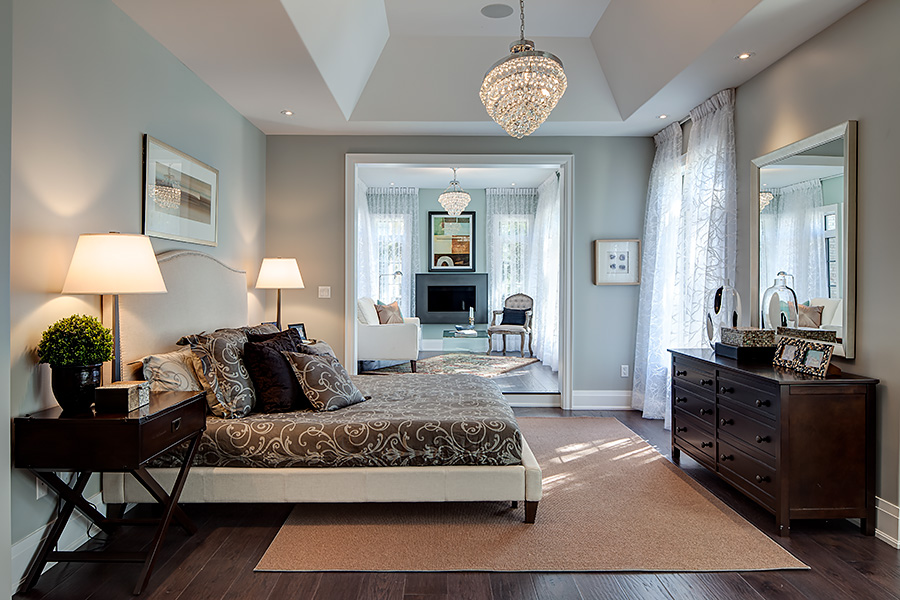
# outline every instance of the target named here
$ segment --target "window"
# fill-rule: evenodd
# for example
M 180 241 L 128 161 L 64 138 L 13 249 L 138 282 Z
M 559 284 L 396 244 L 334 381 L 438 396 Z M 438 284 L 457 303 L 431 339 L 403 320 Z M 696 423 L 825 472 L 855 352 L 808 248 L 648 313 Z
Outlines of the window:
M 406 217 L 402 215 L 373 215 L 375 234 L 375 242 L 378 277 L 377 287 L 378 291 L 378 300 L 387 303 L 400 300 L 402 295 L 403 271 L 403 261 Z
M 497 215 L 494 220 L 496 229 L 495 234 L 495 250 L 497 254 L 498 262 L 492 276 L 496 278 L 494 286 L 499 293 L 499 298 L 505 298 L 510 295 L 522 292 L 525 287 L 526 261 L 531 225 L 534 217 L 527 215 L 520 215 L 509 214 L 505 215 Z
M 835 210 L 824 214 L 825 255 L 827 268 L 827 276 L 828 298 L 839 298 L 841 293 L 840 288 L 840 253 L 837 234 L 837 215 Z

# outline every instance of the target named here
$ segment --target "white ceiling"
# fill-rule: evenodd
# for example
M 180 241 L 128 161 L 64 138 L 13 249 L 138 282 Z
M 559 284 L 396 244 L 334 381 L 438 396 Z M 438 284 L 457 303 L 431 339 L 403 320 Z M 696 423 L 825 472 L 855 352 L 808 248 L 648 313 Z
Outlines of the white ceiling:
M 113 0 L 125 12 L 265 134 L 352 134 L 507 135 L 488 117 L 477 96 L 485 70 L 508 53 L 509 43 L 519 37 L 518 3 L 503 0 Z M 535 41 L 537 49 L 555 53 L 565 64 L 569 87 L 551 116 L 534 135 L 651 135 L 721 89 L 740 85 L 866 0 L 532 0 L 526 4 L 525 36 Z M 516 9 L 509 17 L 494 20 L 481 15 L 481 7 L 501 1 Z M 733 58 L 743 50 L 756 53 L 748 61 Z M 280 114 L 283 109 L 293 110 L 293 118 Z
M 491 187 L 537 187 L 555 172 L 558 168 L 543 166 L 508 166 L 504 167 L 492 166 L 468 166 L 457 169 L 457 179 L 464 190 L 484 189 Z M 447 167 L 428 167 L 397 165 L 365 165 L 358 167 L 358 176 L 368 187 L 388 187 L 392 185 L 425 188 L 444 189 L 448 187 L 453 175 L 452 169 Z

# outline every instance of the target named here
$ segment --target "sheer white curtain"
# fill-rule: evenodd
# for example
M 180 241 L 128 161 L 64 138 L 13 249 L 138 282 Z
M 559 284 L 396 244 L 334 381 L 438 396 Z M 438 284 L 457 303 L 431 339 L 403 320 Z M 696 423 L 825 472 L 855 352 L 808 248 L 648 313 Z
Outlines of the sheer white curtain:
M 661 418 L 665 416 L 670 384 L 670 355 L 667 351 L 670 341 L 676 339 L 674 328 L 678 304 L 675 293 L 675 252 L 682 197 L 682 152 L 683 136 L 680 124 L 674 123 L 655 136 L 656 151 L 649 180 L 642 249 L 642 275 L 640 287 L 633 378 L 632 406 L 649 418 Z
M 486 193 L 487 235 L 487 253 L 489 269 L 489 311 L 502 309 L 504 298 L 516 293 L 525 293 L 526 270 L 529 259 L 529 248 L 531 244 L 536 210 L 538 193 L 536 188 L 487 188 Z M 507 350 L 520 350 L 520 338 L 510 337 L 507 341 Z M 494 351 L 502 349 L 502 341 L 499 337 L 492 341 Z
M 373 261 L 370 218 L 366 194 L 368 187 L 357 177 L 356 184 L 357 236 L 357 297 L 364 297 L 377 298 L 378 293 L 377 282 L 377 266 Z
M 771 190 L 775 198 L 760 212 L 760 255 L 761 291 L 771 286 L 777 273 L 784 271 L 794 276 L 794 290 L 800 302 L 815 298 L 828 297 L 828 280 L 825 233 L 825 212 L 821 180 L 815 179 Z
M 561 212 L 559 174 L 554 174 L 538 187 L 538 197 L 526 274 L 526 293 L 535 299 L 534 319 L 532 331 L 535 356 L 554 371 L 558 371 L 559 365 L 560 233 L 560 213 Z
M 664 418 L 666 429 L 670 426 L 668 395 L 669 357 L 665 357 L 666 382 L 661 384 L 652 376 L 660 377 L 659 360 L 660 352 L 672 347 L 701 347 L 705 344 L 704 321 L 706 303 L 712 292 L 725 281 L 734 282 L 736 265 L 736 174 L 734 132 L 734 89 L 722 91 L 690 112 L 692 127 L 687 150 L 679 201 L 672 201 L 671 195 L 655 191 L 652 180 L 645 229 L 645 245 L 653 244 L 657 259 L 653 264 L 645 264 L 645 278 L 642 282 L 639 322 L 649 327 L 636 341 L 634 404 L 642 409 L 646 418 Z M 663 234 L 650 228 L 660 228 L 659 220 L 650 220 L 651 209 L 670 216 L 670 225 Z M 662 297 L 649 297 L 658 278 L 664 278 L 671 291 L 664 291 Z M 659 256 L 667 252 L 672 255 L 674 269 L 666 262 L 660 265 Z M 674 208 L 667 205 L 654 210 L 651 202 L 675 202 Z M 669 144 L 666 154 L 671 154 L 672 148 Z M 669 228 L 674 232 L 674 241 L 670 236 Z M 655 272 L 647 279 L 647 271 Z M 660 319 L 671 319 L 662 324 Z
M 370 188 L 366 190 L 367 228 L 363 232 L 361 215 L 360 238 L 367 237 L 366 246 L 360 249 L 360 254 L 368 253 L 368 271 L 366 275 L 359 274 L 360 291 L 364 280 L 372 298 L 387 303 L 397 300 L 404 316 L 415 315 L 414 278 L 419 269 L 419 210 L 418 189 L 409 187 L 389 187 L 385 188 Z M 360 261 L 360 273 L 363 266 Z

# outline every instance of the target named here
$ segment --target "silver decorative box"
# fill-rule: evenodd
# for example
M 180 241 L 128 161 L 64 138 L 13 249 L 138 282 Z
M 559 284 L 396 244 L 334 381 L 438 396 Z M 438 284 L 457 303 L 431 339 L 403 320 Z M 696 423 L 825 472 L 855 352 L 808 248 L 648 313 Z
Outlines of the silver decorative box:
M 721 337 L 722 343 L 730 346 L 741 347 L 772 347 L 776 346 L 775 335 L 775 330 L 753 328 L 751 327 L 721 327 Z
M 831 343 L 837 343 L 837 338 L 836 331 L 827 329 L 809 328 L 796 328 L 779 326 L 777 329 L 777 335 Z
M 106 386 L 97 387 L 95 391 L 95 410 L 99 413 L 127 413 L 149 404 L 150 386 L 148 381 L 119 381 Z

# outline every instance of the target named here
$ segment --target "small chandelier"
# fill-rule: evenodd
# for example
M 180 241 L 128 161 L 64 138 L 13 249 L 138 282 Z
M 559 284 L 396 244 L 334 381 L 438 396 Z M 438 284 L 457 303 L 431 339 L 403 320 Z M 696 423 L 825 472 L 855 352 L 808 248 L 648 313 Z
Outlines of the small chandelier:
M 771 202 L 774 198 L 774 194 L 768 191 L 764 191 L 759 193 L 759 202 L 760 204 L 759 209 L 761 213 Z
M 533 41 L 524 38 L 524 0 L 520 0 L 520 39 L 510 44 L 510 54 L 493 65 L 484 78 L 480 92 L 480 98 L 491 118 L 505 129 L 508 134 L 519 139 L 532 133 L 545 121 L 566 90 L 567 81 L 561 60 L 551 53 L 535 50 Z
M 450 183 L 450 186 L 439 196 L 438 200 L 450 216 L 459 216 L 469 203 L 471 199 L 470 195 L 459 186 L 459 182 L 456 179 L 456 172 L 457 168 L 453 168 L 453 179 Z
M 167 209 L 172 209 L 179 208 L 181 203 L 181 189 L 174 179 L 171 175 L 166 175 L 161 182 L 159 179 L 152 187 L 151 194 L 155 202 L 160 208 Z

